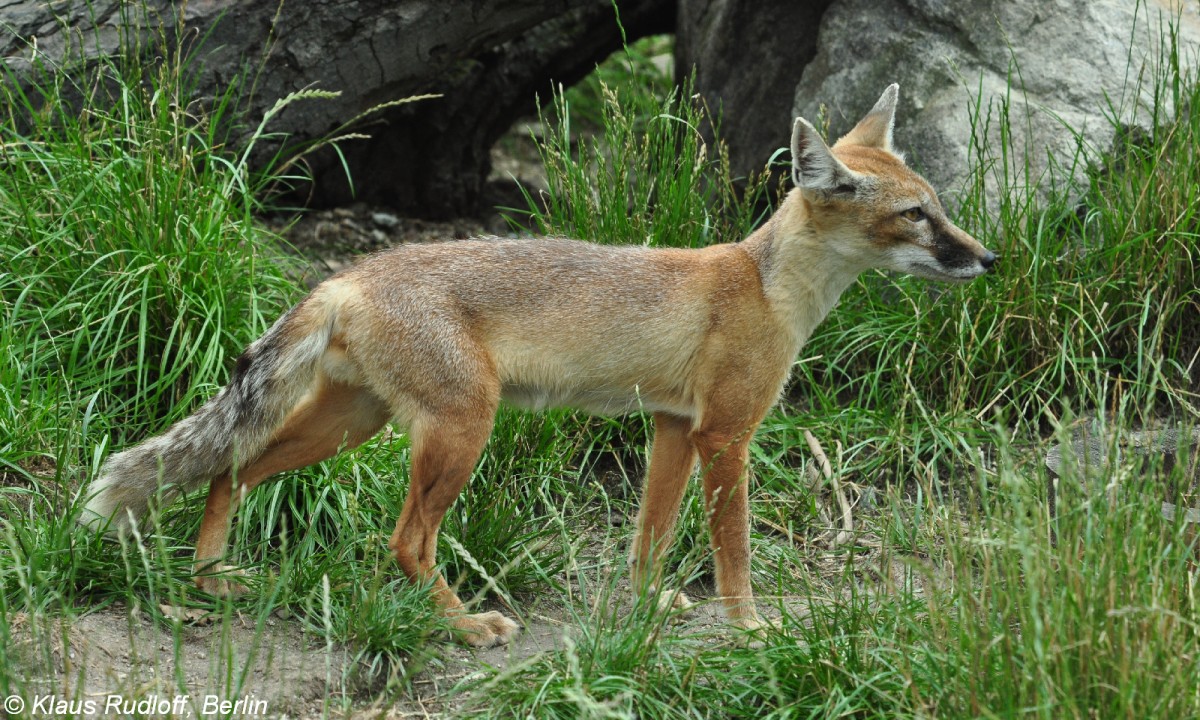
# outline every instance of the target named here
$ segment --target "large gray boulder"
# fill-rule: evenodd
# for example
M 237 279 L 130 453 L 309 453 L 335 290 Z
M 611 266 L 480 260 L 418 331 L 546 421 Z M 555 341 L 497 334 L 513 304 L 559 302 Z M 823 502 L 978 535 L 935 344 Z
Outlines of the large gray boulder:
M 1124 430 L 1109 423 L 1093 422 L 1078 424 L 1070 434 L 1069 441 L 1052 446 L 1045 457 L 1045 464 L 1051 475 L 1048 496 L 1052 515 L 1055 511 L 1058 488 L 1056 483 L 1064 479 L 1076 483 L 1089 493 L 1117 492 L 1116 479 L 1133 484 L 1146 494 L 1156 483 L 1162 483 L 1161 491 L 1148 496 L 1148 501 L 1159 505 L 1161 514 L 1172 521 L 1182 509 L 1160 496 L 1183 499 L 1187 503 L 1194 503 L 1200 483 L 1200 429 L 1169 426 L 1144 430 Z M 1200 507 L 1182 507 L 1184 522 L 1200 524 Z M 1096 480 L 1114 483 L 1108 486 L 1096 485 Z
M 827 117 L 832 138 L 846 132 L 890 82 L 901 84 L 901 106 L 897 114 L 896 143 L 950 201 L 968 188 L 968 161 L 977 146 L 972 143 L 972 113 L 991 121 L 986 130 L 993 148 L 999 148 L 999 112 L 1008 105 L 1015 149 L 1006 172 L 1020 182 L 1044 183 L 1049 155 L 1068 162 L 1077 146 L 1074 128 L 1092 149 L 1107 150 L 1115 132 L 1109 115 L 1116 110 L 1118 122 L 1148 124 L 1146 88 L 1137 91 L 1137 80 L 1148 63 L 1154 64 L 1167 22 L 1177 23 L 1182 43 L 1194 49 L 1200 42 L 1200 20 L 1195 3 L 1186 3 L 1181 15 L 1172 0 L 1111 0 L 835 0 L 822 17 L 815 59 L 805 67 L 795 92 L 793 111 L 811 120 Z M 1005 171 L 997 150 L 990 158 L 987 192 L 995 193 L 994 174 Z M 1023 175 L 1026 154 L 1031 162 L 1029 176 Z

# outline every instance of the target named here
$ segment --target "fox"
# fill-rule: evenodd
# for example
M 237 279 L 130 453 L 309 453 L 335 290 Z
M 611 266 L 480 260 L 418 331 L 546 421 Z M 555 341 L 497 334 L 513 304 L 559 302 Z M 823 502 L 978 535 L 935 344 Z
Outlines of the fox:
M 224 563 L 232 517 L 247 494 L 272 475 L 313 464 L 368 441 L 390 421 L 410 436 L 410 486 L 388 547 L 408 579 L 427 584 L 457 638 L 477 648 L 509 643 L 520 626 L 499 611 L 471 613 L 438 570 L 435 552 L 441 519 L 474 473 L 501 401 L 536 410 L 566 406 L 605 416 L 644 412 L 653 417 L 653 435 L 629 559 L 632 586 L 680 608 L 691 602 L 685 595 L 661 589 L 663 563 L 687 484 L 699 468 L 715 566 L 716 591 L 730 625 L 753 631 L 762 627 L 750 576 L 749 447 L 759 424 L 781 396 L 798 353 L 841 296 L 864 270 L 883 269 L 951 283 L 967 282 L 990 271 L 997 256 L 951 221 L 934 190 L 892 146 L 899 86 L 892 84 L 863 118 L 831 147 L 809 121 L 796 117 L 790 138 L 792 187 L 771 217 L 744 240 L 689 249 L 602 245 L 565 238 L 484 238 L 400 246 L 368 257 L 319 284 L 237 357 L 227 384 L 192 414 L 160 434 L 107 458 L 91 485 L 80 520 L 91 527 L 120 532 L 136 524 L 150 506 L 180 491 L 210 486 L 195 548 L 194 584 L 217 596 L 242 590 Z

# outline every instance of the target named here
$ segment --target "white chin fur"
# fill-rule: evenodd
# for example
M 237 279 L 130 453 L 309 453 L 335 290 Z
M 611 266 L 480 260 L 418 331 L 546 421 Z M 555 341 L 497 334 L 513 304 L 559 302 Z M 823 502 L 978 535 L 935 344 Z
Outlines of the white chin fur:
M 967 282 L 984 274 L 986 270 L 977 259 L 965 266 L 946 266 L 939 262 L 929 250 L 912 245 L 900 245 L 890 249 L 885 256 L 887 265 L 890 269 L 935 281 L 958 283 Z
M 921 263 L 915 263 L 905 267 L 904 271 L 915 276 L 932 280 L 956 283 L 965 283 L 982 275 L 987 271 L 978 263 L 971 267 L 942 268 L 936 265 Z

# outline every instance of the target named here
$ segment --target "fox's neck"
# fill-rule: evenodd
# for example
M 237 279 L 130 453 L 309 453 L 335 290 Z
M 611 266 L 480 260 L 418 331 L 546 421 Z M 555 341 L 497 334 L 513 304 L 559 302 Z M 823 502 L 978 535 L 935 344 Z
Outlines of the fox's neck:
M 856 259 L 837 252 L 839 245 L 833 238 L 823 237 L 821 231 L 810 224 L 807 209 L 802 198 L 792 195 L 767 223 L 742 243 L 758 264 L 765 295 L 782 321 L 796 333 L 797 352 L 833 307 L 841 295 L 864 269 Z

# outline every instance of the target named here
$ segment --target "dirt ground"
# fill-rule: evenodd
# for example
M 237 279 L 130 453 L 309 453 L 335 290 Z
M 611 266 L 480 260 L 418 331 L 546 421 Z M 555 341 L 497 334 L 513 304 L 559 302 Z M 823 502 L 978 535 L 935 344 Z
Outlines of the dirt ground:
M 227 620 L 197 615 L 175 621 L 152 618 L 148 612 L 118 602 L 67 622 L 56 620 L 34 627 L 32 618 L 21 613 L 10 619 L 12 663 L 40 669 L 21 692 L 36 717 L 60 716 L 53 703 L 74 701 L 76 716 L 86 718 L 123 716 L 198 717 L 216 702 L 243 703 L 232 708 L 231 717 L 314 718 L 326 716 L 350 718 L 423 718 L 454 717 L 463 704 L 478 700 L 453 689 L 489 668 L 501 669 L 556 649 L 576 625 L 568 617 L 567 609 L 553 604 L 523 608 L 524 625 L 518 637 L 508 646 L 474 650 L 441 637 L 428 643 L 431 656 L 421 661 L 408 690 L 389 696 L 380 682 L 372 683 L 355 674 L 359 665 L 350 648 L 340 643 L 329 643 L 293 618 L 270 617 L 261 629 L 254 618 L 235 614 Z M 681 631 L 711 630 L 720 623 L 719 609 L 709 603 L 694 610 Z M 165 704 L 156 709 L 138 708 L 133 713 L 107 710 L 107 702 L 124 703 L 126 698 Z

